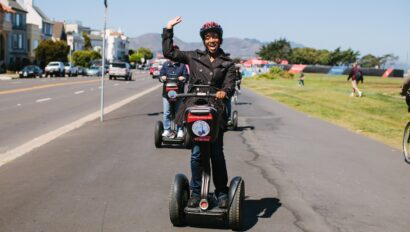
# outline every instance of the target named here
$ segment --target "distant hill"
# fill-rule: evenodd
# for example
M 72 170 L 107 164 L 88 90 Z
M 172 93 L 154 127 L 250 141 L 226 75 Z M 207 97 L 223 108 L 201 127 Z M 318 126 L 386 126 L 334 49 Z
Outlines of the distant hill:
M 240 58 L 245 59 L 256 56 L 256 54 L 260 49 L 266 42 L 262 42 L 258 40 L 245 38 L 246 39 L 234 38 L 224 38 L 222 47 L 226 53 L 230 53 L 232 58 Z M 161 34 L 157 33 L 149 33 L 133 38 L 129 38 L 130 44 L 130 49 L 136 50 L 141 47 L 145 47 L 151 49 L 155 54 L 162 51 L 161 44 Z M 181 50 L 187 50 L 204 49 L 203 44 L 199 42 L 195 43 L 188 43 L 183 41 L 176 37 L 175 37 L 174 42 L 179 46 Z M 303 45 L 298 44 L 291 42 L 291 45 L 293 48 L 298 47 L 303 47 Z

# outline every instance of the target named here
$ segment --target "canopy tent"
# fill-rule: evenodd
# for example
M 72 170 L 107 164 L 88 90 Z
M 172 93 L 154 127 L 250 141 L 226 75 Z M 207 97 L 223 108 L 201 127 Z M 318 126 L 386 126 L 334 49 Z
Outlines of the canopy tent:
M 264 65 L 268 64 L 268 61 L 267 60 L 257 59 L 250 59 L 246 61 L 243 64 L 244 66 L 249 67 L 253 65 Z

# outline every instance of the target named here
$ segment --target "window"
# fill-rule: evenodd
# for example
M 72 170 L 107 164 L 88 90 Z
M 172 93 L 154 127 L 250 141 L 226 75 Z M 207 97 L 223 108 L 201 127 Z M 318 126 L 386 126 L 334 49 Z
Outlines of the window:
M 21 15 L 16 13 L 15 16 L 15 26 L 20 27 L 21 25 Z
M 18 36 L 18 48 L 21 49 L 23 48 L 23 36 L 24 35 L 20 34 Z
M 17 48 L 18 44 L 17 34 L 13 34 L 12 41 L 12 46 L 13 48 Z
M 33 49 L 36 49 L 38 47 L 39 43 L 39 41 L 37 40 L 33 40 Z
M 6 13 L 5 16 L 5 18 L 7 22 L 11 22 L 12 18 L 11 19 L 11 14 L 10 13 Z

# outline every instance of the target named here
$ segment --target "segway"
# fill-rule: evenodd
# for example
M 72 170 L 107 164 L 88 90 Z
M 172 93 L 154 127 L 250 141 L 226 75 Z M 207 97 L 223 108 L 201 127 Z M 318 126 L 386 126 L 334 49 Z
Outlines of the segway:
M 176 95 L 179 94 L 179 81 L 177 76 L 173 75 L 169 75 L 166 80 L 165 85 L 165 89 L 166 97 L 170 103 L 171 119 L 171 129 L 170 127 L 171 132 L 174 136 L 170 137 L 162 136 L 163 130 L 163 121 L 157 121 L 155 127 L 155 131 L 154 135 L 155 145 L 156 148 L 161 148 L 163 144 L 184 144 L 188 149 L 191 145 L 191 140 L 185 135 L 188 133 L 184 133 L 184 138 L 176 138 L 177 130 L 177 126 L 174 121 L 176 112 L 177 100 Z
M 202 174 L 201 199 L 198 207 L 194 208 L 186 207 L 190 196 L 188 179 L 185 175 L 180 173 L 176 175 L 172 184 L 170 192 L 169 213 L 171 222 L 175 226 L 183 226 L 187 224 L 188 216 L 192 215 L 208 217 L 216 217 L 225 221 L 227 220 L 230 227 L 234 230 L 239 230 L 241 227 L 245 187 L 243 179 L 238 176 L 233 178 L 230 183 L 228 195 L 228 205 L 226 209 L 219 208 L 215 196 L 209 192 L 211 176 L 210 158 L 211 144 L 217 138 L 219 131 L 218 119 L 219 115 L 214 107 L 209 103 L 209 98 L 216 96 L 208 92 L 195 92 L 197 93 L 179 94 L 178 97 L 193 97 L 204 100 L 208 103 L 206 104 L 197 105 L 187 108 L 184 115 L 184 120 L 186 123 L 187 132 L 194 143 L 200 146 L 200 150 L 201 164 L 203 172 Z M 207 87 L 209 90 L 209 86 L 196 85 L 193 87 Z

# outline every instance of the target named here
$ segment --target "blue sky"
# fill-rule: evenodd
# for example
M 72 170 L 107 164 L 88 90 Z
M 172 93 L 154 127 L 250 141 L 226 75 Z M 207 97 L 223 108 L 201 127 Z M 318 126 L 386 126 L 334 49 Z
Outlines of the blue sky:
M 378 56 L 389 53 L 399 56 L 402 62 L 406 62 L 406 57 L 410 50 L 410 0 L 346 0 L 342 1 L 330 0 L 289 0 L 285 1 L 269 0 L 208 0 L 204 1 L 186 0 L 147 0 L 143 1 L 133 0 L 108 0 L 108 27 L 120 29 L 129 36 L 133 37 L 152 32 L 161 33 L 162 28 L 173 16 L 181 15 L 184 21 L 175 28 L 175 35 L 186 42 L 200 42 L 198 33 L 200 26 L 207 21 L 217 21 L 224 27 L 224 37 L 252 38 L 268 42 L 282 37 L 308 47 L 333 50 L 339 46 L 343 49 L 351 48 L 360 51 L 361 55 L 371 53 Z M 34 0 L 35 5 L 39 6 L 50 18 L 62 21 L 80 21 L 86 26 L 96 29 L 103 29 L 104 0 Z

